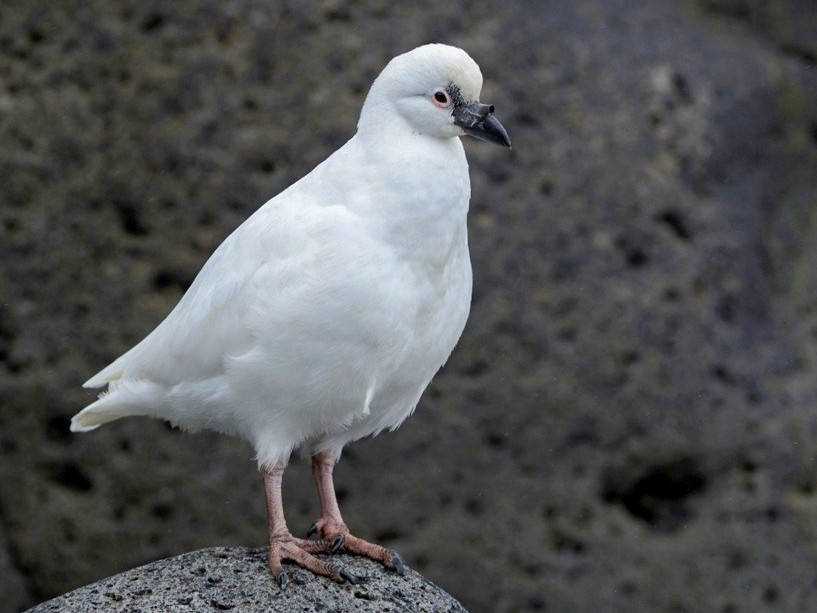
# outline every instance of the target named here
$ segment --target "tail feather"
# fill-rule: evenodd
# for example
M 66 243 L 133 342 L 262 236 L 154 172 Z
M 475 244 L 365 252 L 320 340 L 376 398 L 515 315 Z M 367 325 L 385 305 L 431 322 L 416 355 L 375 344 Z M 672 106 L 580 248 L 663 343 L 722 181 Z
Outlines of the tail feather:
M 74 432 L 86 432 L 91 431 L 103 424 L 126 417 L 148 415 L 138 395 L 133 395 L 133 388 L 139 390 L 150 387 L 151 383 L 143 382 L 128 383 L 124 385 L 120 383 L 117 387 L 100 395 L 99 399 L 86 407 L 72 418 L 70 428 Z
M 85 408 L 74 416 L 71 421 L 70 430 L 74 432 L 86 432 L 91 431 L 106 423 L 125 417 L 139 414 L 130 407 L 121 405 L 113 404 L 108 400 L 109 395 L 104 395 L 98 400 Z
M 99 388 L 120 378 L 124 371 L 131 350 L 127 352 L 114 361 L 83 384 L 83 388 Z
M 133 350 L 131 349 L 88 380 L 82 386 L 87 389 L 99 388 L 109 385 L 108 391 L 100 394 L 98 400 L 84 408 L 72 418 L 70 428 L 71 432 L 89 432 L 106 423 L 125 417 L 146 414 L 131 403 L 124 400 L 129 394 L 122 394 L 124 388 L 130 387 L 119 380 L 125 370 L 125 366 Z

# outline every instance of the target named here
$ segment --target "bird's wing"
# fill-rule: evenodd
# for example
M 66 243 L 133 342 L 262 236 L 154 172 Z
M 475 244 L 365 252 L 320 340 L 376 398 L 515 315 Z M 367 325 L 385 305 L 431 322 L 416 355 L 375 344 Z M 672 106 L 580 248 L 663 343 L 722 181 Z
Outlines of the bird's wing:
M 167 384 L 205 379 L 221 373 L 226 359 L 249 351 L 254 341 L 258 308 L 275 310 L 277 305 L 285 309 L 288 294 L 300 292 L 305 284 L 315 284 L 314 272 L 327 269 L 315 260 L 332 260 L 328 229 L 340 221 L 335 217 L 343 216 L 342 207 L 302 207 L 296 195 L 277 201 L 280 196 L 267 203 L 223 242 L 206 263 L 184 296 L 164 321 L 136 346 L 86 382 L 85 387 L 99 387 L 118 379 L 146 379 Z

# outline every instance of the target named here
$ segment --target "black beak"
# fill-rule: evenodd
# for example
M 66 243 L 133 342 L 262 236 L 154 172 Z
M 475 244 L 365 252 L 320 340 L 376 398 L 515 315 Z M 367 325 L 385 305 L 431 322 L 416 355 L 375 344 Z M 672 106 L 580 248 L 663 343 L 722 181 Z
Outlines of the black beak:
M 494 109 L 493 105 L 483 104 L 477 101 L 473 102 L 457 101 L 454 106 L 453 115 L 454 123 L 462 128 L 465 133 L 476 138 L 511 148 L 511 141 L 505 129 L 493 114 Z

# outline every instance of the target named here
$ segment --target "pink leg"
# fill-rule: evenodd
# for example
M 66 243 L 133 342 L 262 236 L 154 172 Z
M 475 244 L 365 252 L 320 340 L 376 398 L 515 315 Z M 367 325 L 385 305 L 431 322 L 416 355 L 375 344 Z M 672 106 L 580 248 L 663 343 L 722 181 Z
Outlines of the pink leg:
M 269 527 L 269 546 L 268 565 L 275 579 L 282 589 L 286 586 L 288 576 L 282 565 L 284 560 L 293 562 L 299 566 L 316 574 L 327 576 L 338 582 L 348 581 L 354 583 L 353 577 L 349 573 L 311 555 L 315 553 L 328 553 L 332 548 L 322 541 L 312 541 L 293 537 L 289 531 L 285 521 L 282 502 L 281 485 L 285 467 L 279 464 L 264 470 L 263 476 L 265 488 Z
M 330 545 L 331 551 L 335 552 L 342 548 L 349 553 L 364 556 L 379 562 L 388 568 L 402 574 L 403 570 L 403 563 L 401 557 L 394 551 L 366 541 L 355 536 L 350 533 L 341 516 L 335 493 L 333 481 L 333 471 L 336 460 L 334 456 L 325 452 L 320 452 L 312 455 L 312 469 L 320 498 L 321 508 L 321 516 L 310 528 L 307 536 L 320 532 L 324 542 Z

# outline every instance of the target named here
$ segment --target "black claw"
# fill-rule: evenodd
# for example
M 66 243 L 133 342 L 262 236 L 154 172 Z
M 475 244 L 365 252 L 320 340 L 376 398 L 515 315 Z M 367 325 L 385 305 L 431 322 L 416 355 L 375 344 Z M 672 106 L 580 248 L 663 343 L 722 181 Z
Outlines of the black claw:
M 338 552 L 341 548 L 345 540 L 345 536 L 341 534 L 334 539 L 332 546 L 331 553 L 334 554 Z
M 403 575 L 405 571 L 404 563 L 401 557 L 398 553 L 394 553 L 391 559 L 391 561 L 394 566 L 395 570 L 399 575 Z
M 355 585 L 357 582 L 357 578 L 344 569 L 339 569 L 338 572 L 341 577 L 350 584 Z
M 306 538 L 310 538 L 312 535 L 316 533 L 318 529 L 316 523 L 312 523 L 308 530 L 306 534 Z
M 288 581 L 288 576 L 287 572 L 282 570 L 277 576 L 276 581 L 280 589 L 283 590 L 286 588 Z

